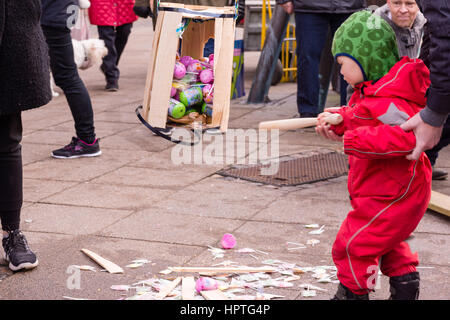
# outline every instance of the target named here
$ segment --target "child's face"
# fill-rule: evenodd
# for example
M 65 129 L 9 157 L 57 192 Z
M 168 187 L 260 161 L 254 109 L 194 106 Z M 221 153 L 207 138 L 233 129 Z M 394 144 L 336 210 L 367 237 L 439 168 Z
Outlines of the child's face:
M 362 72 L 360 68 L 356 62 L 352 59 L 346 56 L 340 56 L 337 58 L 337 62 L 341 65 L 341 68 L 340 72 L 343 76 L 345 81 L 353 87 L 359 83 L 360 83 L 364 81 L 364 77 Z

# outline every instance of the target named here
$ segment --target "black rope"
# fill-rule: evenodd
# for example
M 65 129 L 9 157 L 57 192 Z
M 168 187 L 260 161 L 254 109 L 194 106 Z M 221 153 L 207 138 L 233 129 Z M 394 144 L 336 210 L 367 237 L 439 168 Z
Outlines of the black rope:
M 135 111 L 138 118 L 147 128 L 155 134 L 163 138 L 176 144 L 179 144 L 189 146 L 193 146 L 197 144 L 201 141 L 201 137 L 199 131 L 201 130 L 197 130 L 191 129 L 191 130 L 197 138 L 197 141 L 191 142 L 190 143 L 180 140 L 173 139 L 172 137 L 161 132 L 163 130 L 160 128 L 156 128 L 150 125 L 141 115 L 139 110 L 143 108 L 142 106 L 138 106 Z M 202 133 L 203 133 L 208 130 L 209 130 L 209 128 L 207 129 L 201 129 Z
M 221 14 L 204 11 L 198 12 L 200 11 L 194 11 L 187 9 L 183 8 L 165 7 L 159 7 L 158 10 L 161 11 L 166 11 L 179 12 L 191 14 L 196 14 L 196 15 L 209 17 L 216 18 L 235 18 L 235 14 Z

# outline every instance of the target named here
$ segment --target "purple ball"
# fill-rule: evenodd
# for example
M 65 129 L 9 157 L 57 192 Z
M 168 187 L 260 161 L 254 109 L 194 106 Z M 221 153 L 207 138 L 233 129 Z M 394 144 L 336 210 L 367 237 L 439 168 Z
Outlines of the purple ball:
M 179 80 L 183 78 L 186 74 L 186 68 L 182 63 L 178 62 L 175 63 L 174 72 L 174 78 Z
M 214 74 L 212 70 L 210 69 L 205 69 L 201 71 L 199 75 L 200 81 L 205 84 L 209 84 L 214 82 Z
M 180 60 L 180 61 L 185 67 L 189 67 L 188 66 L 191 62 L 193 59 L 192 57 L 188 56 L 183 56 Z

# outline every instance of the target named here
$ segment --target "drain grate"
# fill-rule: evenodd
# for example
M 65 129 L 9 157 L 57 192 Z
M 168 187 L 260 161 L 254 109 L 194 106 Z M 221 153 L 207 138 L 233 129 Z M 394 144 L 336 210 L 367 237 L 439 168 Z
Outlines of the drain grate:
M 338 177 L 348 173 L 348 164 L 346 155 L 338 152 L 323 153 L 310 155 L 299 154 L 280 159 L 278 171 L 275 175 L 261 175 L 261 168 L 269 167 L 269 165 L 262 165 L 234 166 L 222 170 L 216 173 L 226 177 L 232 177 L 254 182 L 279 186 L 292 186 L 316 182 Z

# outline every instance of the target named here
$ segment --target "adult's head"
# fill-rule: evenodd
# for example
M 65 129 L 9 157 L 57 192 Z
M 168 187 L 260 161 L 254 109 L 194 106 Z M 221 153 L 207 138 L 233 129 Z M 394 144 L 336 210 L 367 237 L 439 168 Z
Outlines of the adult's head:
M 391 18 L 394 23 L 398 26 L 404 28 L 411 28 L 419 12 L 419 8 L 415 0 L 386 0 L 391 13 Z

